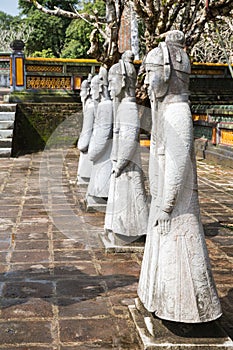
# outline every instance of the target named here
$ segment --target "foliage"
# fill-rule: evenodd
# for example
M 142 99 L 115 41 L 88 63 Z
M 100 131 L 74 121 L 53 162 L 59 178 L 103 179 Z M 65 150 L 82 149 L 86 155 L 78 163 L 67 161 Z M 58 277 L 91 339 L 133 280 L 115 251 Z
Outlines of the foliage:
M 90 35 L 93 28 L 90 24 L 84 21 L 79 17 L 74 20 L 63 15 L 53 16 L 49 16 L 45 13 L 39 10 L 28 1 L 23 0 L 19 0 L 19 4 L 22 11 L 22 14 L 26 16 L 26 21 L 32 25 L 34 29 L 30 36 L 25 49 L 27 55 L 31 56 L 35 56 L 35 53 L 38 52 L 55 57 L 67 57 L 71 58 L 84 57 L 88 57 L 87 52 L 90 46 Z M 81 13 L 97 11 L 102 15 L 104 15 L 104 2 L 101 0 L 96 1 L 78 0 L 41 0 L 40 3 L 48 11 L 57 8 L 63 8 L 61 10 L 75 12 L 77 8 Z
M 5 29 L 6 30 L 10 28 L 11 24 L 14 19 L 14 17 L 10 15 L 5 13 L 5 12 L 0 11 L 0 27 Z
M 39 11 L 23 0 L 19 0 L 19 5 L 23 15 L 26 16 L 26 21 L 33 26 L 33 30 L 26 45 L 25 49 L 26 55 L 32 56 L 35 51 L 51 50 L 54 57 L 59 57 L 64 39 L 64 33 L 69 23 L 67 23 L 67 19 L 55 18 L 49 18 Z M 43 4 L 46 6 L 56 5 L 59 2 L 55 1 L 45 1 L 43 0 Z M 63 3 L 66 4 L 66 1 Z
M 11 52 L 10 45 L 15 39 L 19 39 L 24 41 L 26 43 L 29 37 L 32 30 L 32 27 L 23 19 L 19 16 L 12 16 L 0 11 L 0 32 L 1 38 L 0 51 Z
M 19 4 L 23 14 L 27 23 L 33 26 L 33 30 L 30 35 L 25 47 L 25 51 L 27 55 L 32 56 L 36 51 L 43 52 L 47 52 L 42 50 L 47 50 L 51 51 L 53 57 L 60 57 L 63 46 L 64 45 L 66 29 L 70 25 L 71 20 L 63 17 L 50 17 L 38 10 L 33 6 L 23 0 L 19 0 Z M 70 9 L 70 4 L 78 2 L 74 0 L 65 1 L 57 0 L 43 0 L 42 2 L 45 6 L 49 8 L 55 6 L 62 6 L 67 9 Z
M 62 52 L 61 56 L 65 58 L 87 58 L 91 56 L 87 54 L 90 47 L 90 36 L 93 28 L 90 24 L 79 18 L 80 19 L 74 19 L 70 24 L 66 30 L 66 37 L 64 46 Z M 92 12 L 97 11 L 100 15 L 104 16 L 105 8 L 103 1 L 96 1 L 93 5 L 89 2 L 82 3 L 82 9 L 79 4 L 80 13 L 85 12 Z
M 41 51 L 36 51 L 33 53 L 32 53 L 31 57 L 38 57 L 49 58 L 53 58 L 55 57 L 51 49 L 44 49 Z
M 42 13 L 36 11 L 30 14 L 27 18 L 27 22 L 32 24 L 34 29 L 30 36 L 26 46 L 26 51 L 28 55 L 34 54 L 32 52 L 46 50 L 50 49 L 55 57 L 59 57 L 62 49 L 65 38 L 65 30 L 69 23 L 65 23 L 63 19 L 56 17 L 49 17 Z
M 118 37 L 122 12 L 124 8 L 124 0 L 96 0 L 76 1 L 77 5 L 73 7 L 73 10 L 68 10 L 63 6 L 55 6 L 55 0 L 51 0 L 51 4 L 44 0 L 24 0 L 29 7 L 40 10 L 43 13 L 69 19 L 82 20 L 92 28 L 89 36 L 90 40 L 90 48 L 88 52 L 90 56 L 95 58 L 109 67 L 119 59 L 118 42 Z M 72 42 L 70 47 L 66 44 L 63 55 L 67 56 L 72 54 L 72 52 L 77 52 L 77 46 L 76 49 L 73 41 L 77 39 L 71 37 Z M 105 15 L 103 16 L 101 12 L 104 6 L 105 8 Z M 73 32 L 71 28 L 70 32 Z

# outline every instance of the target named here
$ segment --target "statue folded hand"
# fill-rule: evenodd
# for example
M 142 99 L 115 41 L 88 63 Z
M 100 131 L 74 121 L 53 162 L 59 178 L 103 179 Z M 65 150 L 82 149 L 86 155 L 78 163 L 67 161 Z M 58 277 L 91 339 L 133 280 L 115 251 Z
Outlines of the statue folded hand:
M 164 234 L 168 234 L 170 230 L 171 222 L 171 220 L 170 213 L 164 212 L 166 211 L 161 211 L 158 216 L 157 220 L 156 225 L 158 225 L 158 229 L 159 233 Z

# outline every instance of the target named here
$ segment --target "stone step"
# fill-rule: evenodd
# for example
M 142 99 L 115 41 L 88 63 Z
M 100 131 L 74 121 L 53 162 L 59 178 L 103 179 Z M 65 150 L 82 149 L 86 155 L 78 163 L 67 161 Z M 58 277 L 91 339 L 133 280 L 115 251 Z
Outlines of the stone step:
M 15 112 L 16 110 L 16 106 L 18 105 L 14 104 L 13 104 L 4 103 L 0 104 L 0 112 Z
M 0 129 L 0 139 L 8 139 L 13 137 L 13 129 L 9 130 L 4 130 Z
M 11 152 L 13 133 L 14 123 L 16 111 L 16 104 L 2 103 L 0 105 L 0 156 L 1 158 L 5 157 L 9 157 L 11 156 Z
M 14 125 L 14 121 L 1 121 L 0 119 L 0 129 L 2 130 L 6 130 L 13 129 Z
M 0 112 L 0 120 L 3 121 L 14 121 L 15 119 L 15 112 L 9 112 L 4 111 Z
M 10 138 L 4 138 L 0 139 L 0 149 L 3 148 L 8 148 L 12 146 L 12 139 Z
M 6 157 L 10 157 L 11 155 L 11 148 L 0 148 L 0 158 Z

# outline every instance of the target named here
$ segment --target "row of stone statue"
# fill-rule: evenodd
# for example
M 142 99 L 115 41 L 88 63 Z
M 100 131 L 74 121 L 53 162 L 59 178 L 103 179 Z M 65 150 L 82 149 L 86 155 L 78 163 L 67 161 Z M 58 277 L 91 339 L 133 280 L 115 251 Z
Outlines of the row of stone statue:
M 137 308 L 143 308 L 161 318 L 172 321 L 190 323 L 209 322 L 221 316 L 221 309 L 212 274 L 201 223 L 197 187 L 197 177 L 194 151 L 192 119 L 188 97 L 190 62 L 184 49 L 185 37 L 181 31 L 172 31 L 167 34 L 165 42 L 161 42 L 157 48 L 150 51 L 145 59 L 146 79 L 151 106 L 152 127 L 149 166 L 149 183 L 151 198 L 148 218 L 148 206 L 145 190 L 140 158 L 139 135 L 140 125 L 135 97 L 136 72 L 133 63 L 133 54 L 128 51 L 123 54 L 121 60 L 110 68 L 109 73 L 102 67 L 99 74 L 88 81 L 83 82 L 81 91 L 84 118 L 82 131 L 78 144 L 80 150 L 79 177 L 90 177 L 87 193 L 87 202 L 98 202 L 98 198 L 108 198 L 105 220 L 106 239 L 117 244 L 122 241 L 126 242 L 128 237 L 134 238 L 146 234 L 146 241 L 138 289 Z
M 81 96 L 83 104 L 83 128 L 78 143 L 78 147 L 81 152 L 78 171 L 78 183 L 89 180 L 86 198 L 88 208 L 100 206 L 107 200 L 105 220 L 105 238 L 115 245 L 138 237 L 146 234 L 148 218 L 148 209 L 140 158 L 139 139 L 140 124 L 135 97 L 136 71 L 133 62 L 133 55 L 131 51 L 126 51 L 119 62 L 112 66 L 108 74 L 106 69 L 101 67 L 98 75 L 94 76 L 90 81 L 83 81 L 81 88 Z

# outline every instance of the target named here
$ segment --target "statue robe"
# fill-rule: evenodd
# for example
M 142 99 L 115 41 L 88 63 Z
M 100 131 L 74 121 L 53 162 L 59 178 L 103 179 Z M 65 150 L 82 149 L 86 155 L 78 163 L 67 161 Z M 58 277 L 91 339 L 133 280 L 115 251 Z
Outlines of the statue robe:
M 89 180 L 91 175 L 92 167 L 92 161 L 90 161 L 88 154 L 88 149 L 93 129 L 94 117 L 94 105 L 93 101 L 87 101 L 84 108 L 83 109 L 83 124 L 81 133 L 78 142 L 77 146 L 80 151 L 80 155 L 79 160 L 77 176 L 77 182 L 80 184 L 84 183 L 88 183 Z
M 139 121 L 137 107 L 136 103 L 126 100 L 122 100 L 117 110 L 116 118 L 113 135 L 113 148 L 111 156 L 113 166 L 113 170 L 118 169 L 122 170 L 121 174 L 116 178 L 114 171 L 111 176 L 110 185 L 109 196 L 107 204 L 105 220 L 105 229 L 124 236 L 140 236 L 146 234 L 148 215 L 147 199 L 145 192 L 143 174 L 141 167 L 140 151 L 139 146 Z
M 157 117 L 157 125 L 163 126 L 163 138 L 155 132 L 153 151 L 157 168 L 154 172 L 154 180 L 151 185 L 152 198 L 146 243 L 140 276 L 138 290 L 139 297 L 146 309 L 162 319 L 179 322 L 193 323 L 206 322 L 217 319 L 221 314 L 221 308 L 212 275 L 200 216 L 197 187 L 196 165 L 194 151 L 192 118 L 188 102 L 180 102 L 168 103 L 164 102 L 159 105 Z M 170 232 L 166 234 L 161 232 L 157 221 L 158 213 L 162 210 L 169 212 L 172 207 Z
M 108 197 L 109 188 L 112 165 L 110 158 L 111 151 L 112 147 L 112 131 L 113 115 L 112 100 L 102 100 L 98 105 L 97 113 L 94 122 L 93 132 L 91 137 L 88 154 L 90 159 L 93 163 L 93 166 L 90 180 L 87 192 L 87 201 L 92 197 L 104 198 Z

